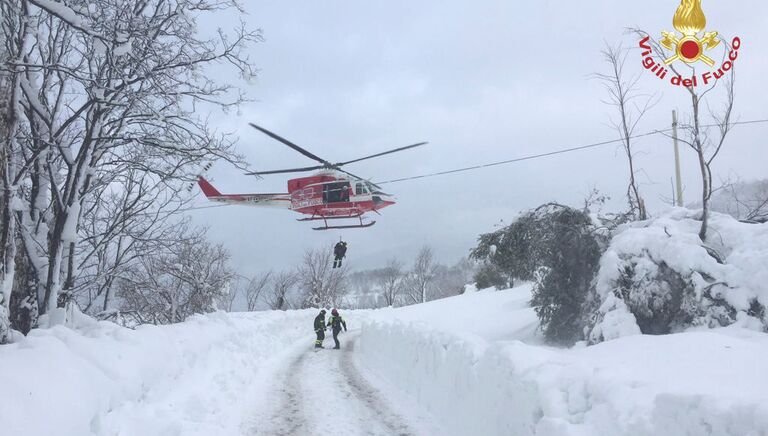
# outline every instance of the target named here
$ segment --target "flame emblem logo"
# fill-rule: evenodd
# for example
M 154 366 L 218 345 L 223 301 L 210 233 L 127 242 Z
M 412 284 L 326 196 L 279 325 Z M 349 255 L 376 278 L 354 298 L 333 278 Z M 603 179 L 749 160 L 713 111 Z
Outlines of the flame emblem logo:
M 721 42 L 718 36 L 718 32 L 705 32 L 707 21 L 701 5 L 701 0 L 682 0 L 674 16 L 673 23 L 674 28 L 679 32 L 681 36 L 674 32 L 662 32 L 663 37 L 661 44 L 667 49 L 674 52 L 673 56 L 664 61 L 668 65 L 675 61 L 680 60 L 688 64 L 692 64 L 700 60 L 712 68 L 716 62 L 704 53 L 718 46 Z

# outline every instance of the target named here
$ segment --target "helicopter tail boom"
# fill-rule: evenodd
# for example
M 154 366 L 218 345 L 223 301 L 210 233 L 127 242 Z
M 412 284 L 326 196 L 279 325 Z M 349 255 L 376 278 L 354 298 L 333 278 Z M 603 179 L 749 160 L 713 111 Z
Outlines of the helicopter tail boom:
M 212 201 L 223 203 L 245 205 L 250 206 L 273 207 L 289 209 L 291 204 L 290 194 L 284 193 L 269 193 L 247 194 L 222 194 L 209 182 L 202 176 L 198 178 L 198 183 L 206 198 Z

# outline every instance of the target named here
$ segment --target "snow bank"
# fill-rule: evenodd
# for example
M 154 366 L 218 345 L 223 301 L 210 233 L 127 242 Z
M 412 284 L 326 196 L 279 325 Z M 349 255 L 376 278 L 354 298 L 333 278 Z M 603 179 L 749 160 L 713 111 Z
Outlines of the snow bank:
M 242 417 L 251 415 L 248 408 L 257 398 L 264 383 L 259 371 L 269 359 L 300 338 L 307 338 L 308 325 L 315 311 L 293 312 L 263 312 L 247 314 L 214 314 L 196 317 L 184 323 L 171 326 L 143 326 L 134 331 L 106 322 L 89 321 L 75 330 L 62 326 L 32 331 L 28 337 L 17 343 L 0 347 L 0 418 L 2 434 L 81 436 L 86 435 L 239 435 Z
M 363 326 L 360 344 L 360 359 L 367 369 L 405 392 L 443 423 L 449 435 L 584 436 L 589 435 L 677 436 L 692 435 L 743 436 L 768 434 L 768 374 L 763 367 L 768 358 L 768 335 L 738 328 L 660 336 L 631 336 L 593 346 L 560 349 L 537 345 L 529 329 L 519 326 L 530 321 L 531 309 L 511 304 L 531 297 L 528 287 L 498 292 L 484 292 L 388 312 L 377 312 L 375 321 Z
M 516 418 L 536 415 L 537 405 L 529 400 L 533 397 L 536 386 L 514 376 L 515 370 L 503 349 L 490 344 L 503 343 L 510 347 L 520 347 L 532 350 L 531 357 L 546 359 L 550 352 L 545 348 L 527 345 L 521 341 L 541 344 L 541 336 L 535 331 L 538 324 L 534 311 L 528 306 L 531 287 L 526 285 L 519 288 L 504 291 L 486 290 L 409 307 L 376 311 L 374 321 L 363 326 L 360 343 L 360 361 L 366 368 L 416 400 L 421 407 L 433 414 L 449 434 L 519 435 L 530 434 L 530 420 Z M 507 409 L 513 405 L 518 410 L 516 417 L 511 416 Z
M 422 304 L 403 307 L 395 309 L 388 308 L 372 311 L 372 319 L 390 320 L 395 319 L 403 323 L 419 324 L 425 327 L 451 332 L 455 335 L 460 335 L 469 340 L 479 337 L 492 341 L 517 340 L 540 345 L 544 339 L 538 330 L 538 319 L 530 304 L 532 284 L 525 284 L 511 290 L 497 291 L 493 288 L 461 295 L 456 297 L 442 299 Z
M 700 212 L 683 209 L 674 209 L 657 218 L 625 226 L 614 236 L 607 251 L 602 258 L 594 297 L 599 308 L 590 333 L 590 340 L 596 342 L 639 333 L 665 333 L 682 330 L 691 326 L 717 327 L 737 323 L 742 326 L 762 330 L 768 327 L 764 310 L 768 302 L 768 224 L 742 224 L 728 215 L 712 214 L 706 245 L 698 237 Z
M 527 384 L 514 376 L 514 370 L 504 356 L 496 350 L 486 350 L 481 345 L 456 340 L 453 336 L 402 324 L 371 324 L 364 327 L 361 338 L 361 360 L 366 366 L 415 399 L 426 410 L 435 416 L 452 435 L 520 435 L 531 434 L 530 419 L 518 419 L 527 415 L 532 418 L 536 413 L 537 405 L 529 400 L 536 396 L 531 391 L 536 385 Z M 509 412 L 510 406 L 516 409 L 514 415 Z

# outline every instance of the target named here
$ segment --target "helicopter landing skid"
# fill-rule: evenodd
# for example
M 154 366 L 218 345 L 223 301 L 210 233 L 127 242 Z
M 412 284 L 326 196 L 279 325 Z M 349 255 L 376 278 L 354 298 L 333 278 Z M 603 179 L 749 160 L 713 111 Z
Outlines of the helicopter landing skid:
M 362 224 L 351 225 L 339 226 L 327 226 L 323 227 L 313 228 L 313 230 L 323 231 L 326 230 L 343 229 L 366 228 L 373 226 L 376 222 L 377 221 L 371 221 L 373 222 Z
M 351 225 L 335 226 L 328 226 L 327 219 L 337 219 L 342 217 L 323 217 L 325 223 L 325 227 L 318 227 L 312 229 L 320 231 L 325 230 L 344 229 L 365 228 L 373 226 L 377 221 L 372 221 L 368 223 L 363 223 L 362 218 L 363 214 L 358 215 L 349 217 L 346 218 L 358 218 L 360 223 L 360 224 Z

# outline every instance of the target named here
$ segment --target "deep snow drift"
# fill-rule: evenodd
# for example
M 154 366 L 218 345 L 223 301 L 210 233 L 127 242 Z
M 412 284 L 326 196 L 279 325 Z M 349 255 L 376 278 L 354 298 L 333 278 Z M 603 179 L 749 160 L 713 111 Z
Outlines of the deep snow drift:
M 736 327 L 661 336 L 631 336 L 588 347 L 582 345 L 571 349 L 559 349 L 539 345 L 535 331 L 536 317 L 526 303 L 530 298 L 530 286 L 500 292 L 484 291 L 402 309 L 382 311 L 376 315 L 378 321 L 364 328 L 361 340 L 361 358 L 366 366 L 413 397 L 442 422 L 450 435 L 541 435 L 545 436 L 596 435 L 692 435 L 766 435 L 768 431 L 768 335 Z
M 454 435 L 534 435 L 555 436 L 600 435 L 723 435 L 755 436 L 768 434 L 768 335 L 737 327 L 660 336 L 628 336 L 594 346 L 559 349 L 542 345 L 535 315 L 528 305 L 530 286 L 501 291 L 482 291 L 408 308 L 342 312 L 351 330 L 341 338 L 347 350 L 312 352 L 314 310 L 201 316 L 179 325 L 128 330 L 106 323 L 82 322 L 73 329 L 60 326 L 36 332 L 16 344 L 0 347 L 0 434 L 76 436 L 91 435 L 198 435 L 326 434 L 331 430 L 349 435 L 390 433 Z

